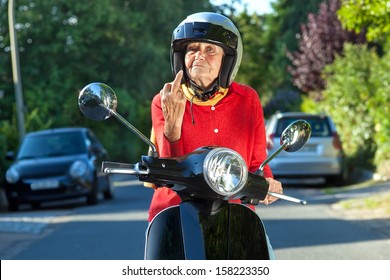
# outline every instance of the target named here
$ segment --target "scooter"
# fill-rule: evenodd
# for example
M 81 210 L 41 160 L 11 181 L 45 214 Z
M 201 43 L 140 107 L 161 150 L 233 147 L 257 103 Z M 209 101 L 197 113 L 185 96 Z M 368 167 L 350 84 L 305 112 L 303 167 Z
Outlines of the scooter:
M 116 110 L 118 104 L 116 94 L 108 85 L 101 83 L 91 83 L 82 89 L 78 98 L 78 104 L 81 111 L 88 118 L 94 120 L 104 120 L 113 116 L 126 126 L 150 147 L 148 154 L 142 156 L 140 162 L 134 164 L 115 162 L 103 162 L 102 169 L 107 174 L 124 174 L 137 176 L 140 181 L 151 183 L 159 187 L 165 186 L 175 191 L 180 197 L 182 201 L 180 205 L 167 208 L 156 215 L 149 225 L 146 233 L 145 252 L 144 258 L 148 260 L 153 259 L 177 260 L 186 259 L 198 260 L 205 259 L 240 259 L 269 259 L 270 255 L 268 250 L 265 229 L 261 219 L 255 212 L 246 205 L 256 205 L 270 195 L 296 203 L 307 204 L 304 200 L 268 191 L 268 182 L 263 176 L 263 169 L 266 164 L 282 151 L 293 152 L 301 148 L 307 141 L 311 134 L 311 127 L 306 121 L 298 120 L 285 129 L 281 137 L 281 147 L 274 153 L 267 158 L 256 173 L 249 172 L 245 162 L 239 153 L 227 148 L 210 146 L 201 147 L 182 157 L 174 158 L 160 158 L 154 144 L 136 128 L 121 116 Z M 240 199 L 243 204 L 228 202 L 233 199 Z

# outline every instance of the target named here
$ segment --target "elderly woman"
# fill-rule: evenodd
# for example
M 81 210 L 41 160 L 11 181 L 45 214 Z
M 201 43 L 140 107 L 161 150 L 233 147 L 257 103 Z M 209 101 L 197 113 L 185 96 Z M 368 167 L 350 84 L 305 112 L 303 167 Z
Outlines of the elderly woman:
M 191 15 L 181 22 L 173 32 L 171 46 L 171 62 L 173 73 L 175 77 L 174 81 L 165 84 L 159 94 L 154 97 L 151 107 L 152 115 L 152 141 L 156 144 L 160 157 L 173 157 L 182 156 L 202 146 L 220 146 L 230 148 L 238 152 L 244 159 L 250 171 L 255 172 L 266 158 L 266 141 L 264 119 L 261 103 L 257 92 L 251 87 L 233 82 L 241 62 L 243 51 L 240 33 L 230 19 L 215 13 L 202 12 Z M 180 203 L 180 198 L 174 191 L 164 188 L 156 188 L 149 211 L 149 221 L 163 209 Z M 270 169 L 267 165 L 264 170 L 265 177 L 269 183 L 269 191 L 283 193 L 281 182 L 274 180 Z M 268 195 L 262 203 L 269 204 L 278 199 Z

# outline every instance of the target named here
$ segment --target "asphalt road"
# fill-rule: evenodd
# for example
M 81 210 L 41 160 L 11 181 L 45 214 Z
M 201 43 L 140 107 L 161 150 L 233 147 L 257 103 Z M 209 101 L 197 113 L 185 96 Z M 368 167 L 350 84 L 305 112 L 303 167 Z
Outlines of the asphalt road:
M 26 208 L 19 212 L 13 213 L 0 213 L 0 259 L 36 260 L 122 260 L 143 259 L 144 241 L 145 232 L 147 227 L 147 211 L 152 194 L 152 190 L 141 186 L 138 181 L 132 181 L 115 187 L 115 199 L 107 201 L 100 197 L 99 204 L 92 206 L 87 206 L 84 199 L 80 199 L 69 202 L 44 204 L 41 210 L 33 210 Z
M 308 204 L 303 206 L 279 201 L 277 206 L 271 205 L 269 207 L 261 206 L 256 210 L 263 219 L 275 251 L 276 258 L 283 260 L 390 260 L 390 222 L 389 218 L 367 219 L 362 219 L 358 217 L 352 217 L 339 210 L 335 210 L 332 206 L 341 199 L 364 197 L 378 191 L 389 191 L 390 184 L 383 184 L 376 187 L 344 192 L 332 195 L 325 194 L 321 189 L 313 188 L 301 189 L 287 188 L 285 192 L 308 200 Z
M 110 201 L 100 200 L 98 205 L 88 207 L 83 200 L 77 200 L 63 204 L 49 204 L 38 210 L 27 208 L 15 213 L 0 212 L 0 259 L 7 260 L 141 260 L 143 256 L 147 211 L 153 190 L 141 186 L 137 181 L 123 181 L 115 187 L 115 199 Z M 300 205 L 289 202 L 279 201 L 269 206 L 258 206 L 257 211 L 263 219 L 278 260 L 363 260 L 390 259 L 390 231 L 382 231 L 371 225 L 376 224 L 385 225 L 389 221 L 352 219 L 333 209 L 331 205 L 341 199 L 366 196 L 373 191 L 384 191 L 390 189 L 388 184 L 374 188 L 364 189 L 331 195 L 324 194 L 320 187 L 285 187 L 286 194 L 308 200 L 308 205 Z

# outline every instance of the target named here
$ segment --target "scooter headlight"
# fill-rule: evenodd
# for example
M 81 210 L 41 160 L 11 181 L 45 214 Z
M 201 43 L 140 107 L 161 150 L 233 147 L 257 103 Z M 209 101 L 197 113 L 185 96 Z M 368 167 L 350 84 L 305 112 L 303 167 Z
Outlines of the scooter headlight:
M 248 175 L 248 169 L 244 160 L 241 155 L 234 151 L 226 148 L 216 148 L 209 152 L 205 159 L 203 167 L 204 169 L 204 177 L 209 186 L 217 193 L 224 196 L 230 197 L 236 194 L 243 188 L 247 181 Z

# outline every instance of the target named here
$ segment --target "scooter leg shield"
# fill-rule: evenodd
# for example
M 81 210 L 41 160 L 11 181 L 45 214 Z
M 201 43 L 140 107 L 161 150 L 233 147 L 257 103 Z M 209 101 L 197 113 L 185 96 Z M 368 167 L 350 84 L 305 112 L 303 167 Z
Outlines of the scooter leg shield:
M 195 260 L 206 259 L 218 259 L 216 260 L 229 259 L 245 260 L 250 259 L 269 259 L 269 255 L 266 236 L 263 224 L 257 214 L 246 206 L 239 204 L 225 204 L 217 211 L 212 214 L 205 214 L 198 206 L 191 203 L 184 203 L 179 206 L 168 208 L 157 215 L 150 225 L 147 232 L 145 251 L 145 259 L 191 259 Z
M 183 243 L 183 237 L 181 227 L 179 206 L 174 206 L 159 213 L 153 220 L 147 229 L 144 260 L 181 260 L 185 259 Z
M 266 233 L 262 221 L 256 213 L 247 207 L 239 204 L 230 204 L 229 226 L 230 230 L 229 239 L 229 259 L 235 259 L 239 260 L 250 259 L 254 260 L 257 259 L 267 260 L 270 258 L 268 248 Z

